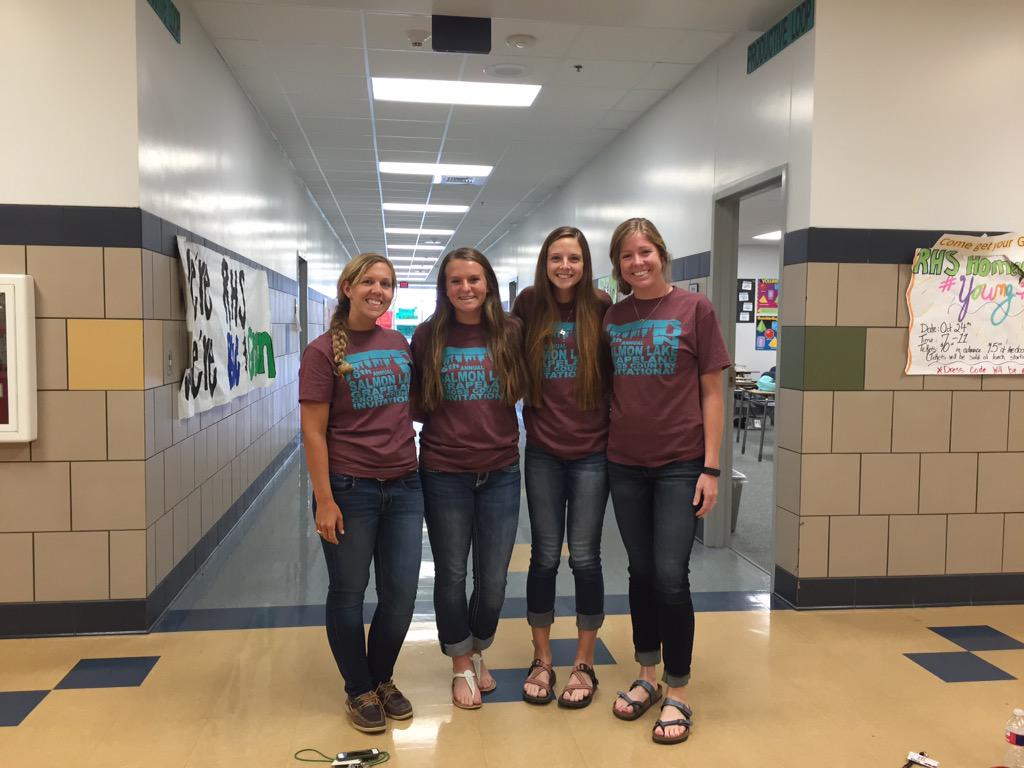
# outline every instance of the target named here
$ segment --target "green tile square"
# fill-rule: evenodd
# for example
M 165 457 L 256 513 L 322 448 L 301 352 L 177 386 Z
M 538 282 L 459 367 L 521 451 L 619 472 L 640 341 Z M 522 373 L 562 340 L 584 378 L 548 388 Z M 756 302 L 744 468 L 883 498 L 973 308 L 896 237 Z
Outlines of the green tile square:
M 804 386 L 805 330 L 805 326 L 781 326 L 779 338 L 779 359 L 782 388 L 802 390 Z
M 864 390 L 866 327 L 823 327 L 807 326 L 805 332 L 803 390 L 859 391 Z

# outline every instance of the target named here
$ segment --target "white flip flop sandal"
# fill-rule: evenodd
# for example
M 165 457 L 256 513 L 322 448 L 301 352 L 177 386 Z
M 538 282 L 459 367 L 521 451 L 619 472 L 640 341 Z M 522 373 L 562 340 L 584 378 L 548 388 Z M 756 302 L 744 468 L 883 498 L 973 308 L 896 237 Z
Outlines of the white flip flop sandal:
M 466 670 L 462 672 L 453 672 L 452 704 L 460 709 L 473 710 L 478 709 L 482 707 L 482 703 L 476 703 L 468 705 L 461 703 L 455 698 L 454 691 L 454 683 L 461 678 L 465 680 L 471 692 L 471 696 L 475 696 L 479 689 L 476 682 L 476 673 L 472 670 Z

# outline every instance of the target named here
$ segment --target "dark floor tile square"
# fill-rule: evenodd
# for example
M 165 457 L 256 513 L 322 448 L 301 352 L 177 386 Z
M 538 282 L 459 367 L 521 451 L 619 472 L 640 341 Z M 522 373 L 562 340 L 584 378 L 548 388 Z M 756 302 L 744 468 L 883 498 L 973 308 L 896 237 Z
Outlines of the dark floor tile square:
M 907 653 L 907 657 L 947 683 L 1015 680 L 1012 675 L 969 652 L 933 652 L 929 653 Z
M 59 689 L 106 688 L 113 687 L 136 687 L 142 684 L 158 660 L 158 656 L 150 657 L 134 657 L 81 659 L 55 688 Z
M 0 692 L 0 727 L 10 727 L 19 725 L 47 695 L 50 691 L 15 691 L 13 692 Z
M 508 669 L 494 669 L 490 670 L 497 683 L 497 689 L 483 696 L 484 704 L 497 703 L 522 702 L 522 685 L 528 673 L 528 668 L 510 668 Z
M 965 649 L 971 651 L 1013 650 L 1024 649 L 1023 643 L 987 625 L 973 625 L 966 626 L 929 627 L 929 629 Z

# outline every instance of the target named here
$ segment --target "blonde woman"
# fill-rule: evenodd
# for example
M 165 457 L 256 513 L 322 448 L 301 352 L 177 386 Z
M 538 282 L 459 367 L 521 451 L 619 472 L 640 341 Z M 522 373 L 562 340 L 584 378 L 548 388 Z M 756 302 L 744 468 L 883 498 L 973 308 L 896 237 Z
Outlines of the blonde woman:
M 385 731 L 387 719 L 408 719 L 413 708 L 392 681 L 393 670 L 413 614 L 421 556 L 423 503 L 409 403 L 412 364 L 409 346 L 400 333 L 375 324 L 391 304 L 396 283 L 393 265 L 383 256 L 366 252 L 348 262 L 337 285 L 338 304 L 328 331 L 310 343 L 303 354 L 299 377 L 302 437 L 314 496 L 313 509 L 329 575 L 326 614 L 327 637 L 347 692 L 346 712 L 353 727 L 368 734 Z M 363 604 L 372 561 L 378 599 L 368 636 L 364 637 Z

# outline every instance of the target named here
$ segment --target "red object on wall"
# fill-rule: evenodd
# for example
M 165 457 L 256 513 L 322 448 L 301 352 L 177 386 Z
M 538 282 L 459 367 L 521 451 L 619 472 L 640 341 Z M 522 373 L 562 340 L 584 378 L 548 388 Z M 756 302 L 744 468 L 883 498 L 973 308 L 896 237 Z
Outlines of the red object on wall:
M 377 325 L 383 328 L 388 329 L 393 328 L 394 316 L 394 311 L 387 311 L 377 319 Z

